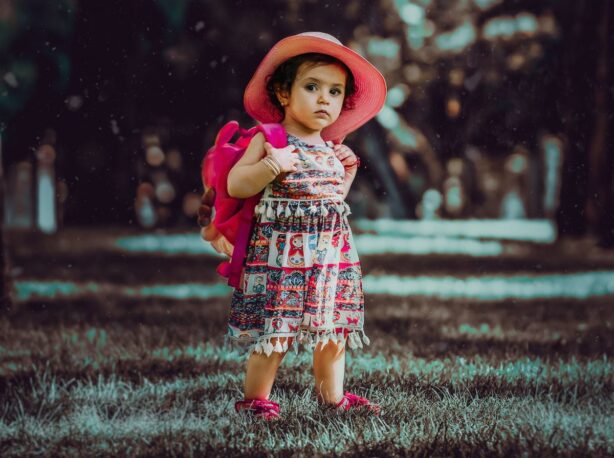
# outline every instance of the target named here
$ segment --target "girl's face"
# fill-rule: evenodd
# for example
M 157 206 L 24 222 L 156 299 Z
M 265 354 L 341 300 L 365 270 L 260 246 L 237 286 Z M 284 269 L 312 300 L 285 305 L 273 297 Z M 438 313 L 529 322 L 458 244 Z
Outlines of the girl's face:
M 296 77 L 292 84 L 290 94 L 278 93 L 281 102 L 285 109 L 285 115 L 282 124 L 293 132 L 305 135 L 317 133 L 337 120 L 340 114 L 343 105 L 346 79 L 346 74 L 343 68 L 336 64 L 316 65 L 306 62 L 298 68 Z

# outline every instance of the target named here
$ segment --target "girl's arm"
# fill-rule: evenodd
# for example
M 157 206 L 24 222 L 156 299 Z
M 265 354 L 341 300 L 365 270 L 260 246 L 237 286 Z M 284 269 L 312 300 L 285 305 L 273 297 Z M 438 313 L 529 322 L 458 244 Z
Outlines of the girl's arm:
M 228 175 L 227 184 L 228 193 L 231 197 L 238 198 L 248 198 L 259 193 L 265 186 L 276 178 L 275 173 L 261 160 L 265 155 L 265 147 L 264 149 L 265 138 L 263 134 L 258 132 L 251 140 L 244 154 L 231 169 Z
M 333 147 L 333 151 L 344 167 L 345 171 L 344 180 L 344 186 L 343 199 L 345 199 L 350 189 L 358 169 L 358 159 L 354 152 L 346 145 L 342 144 L 335 144 Z
M 344 184 L 343 199 L 345 200 L 346 197 L 349 192 L 349 191 L 357 173 L 357 167 L 353 168 L 347 169 L 345 171 Z

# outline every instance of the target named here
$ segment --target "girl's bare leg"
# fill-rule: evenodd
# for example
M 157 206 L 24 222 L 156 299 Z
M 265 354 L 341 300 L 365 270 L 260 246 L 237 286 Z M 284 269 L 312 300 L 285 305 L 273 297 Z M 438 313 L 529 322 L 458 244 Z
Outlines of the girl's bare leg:
M 282 353 L 274 352 L 269 356 L 263 353 L 261 354 L 252 352 L 247 362 L 246 376 L 244 382 L 244 399 L 268 399 L 271 392 L 277 371 L 287 351 Z M 293 338 L 288 338 L 288 348 L 291 347 Z M 270 340 L 274 346 L 278 338 L 274 338 Z M 280 338 L 280 341 L 283 345 L 285 338 Z
M 345 368 L 345 349 L 341 343 L 337 343 L 333 341 L 329 341 L 323 348 L 321 342 L 315 347 L 313 355 L 313 364 L 315 383 L 315 390 L 319 401 L 323 403 L 336 404 L 343 398 L 343 387 Z

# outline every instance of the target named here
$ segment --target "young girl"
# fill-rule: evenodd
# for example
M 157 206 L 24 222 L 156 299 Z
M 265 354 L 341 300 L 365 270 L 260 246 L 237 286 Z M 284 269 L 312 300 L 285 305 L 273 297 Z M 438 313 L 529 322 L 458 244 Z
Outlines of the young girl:
M 227 339 L 250 344 L 244 388 L 244 399 L 235 403 L 236 411 L 247 410 L 257 416 L 269 419 L 279 417 L 279 404 L 268 400 L 278 367 L 290 347 L 296 352 L 300 343 L 313 350 L 313 367 L 317 399 L 322 405 L 346 409 L 362 406 L 377 414 L 380 408 L 366 399 L 343 390 L 346 342 L 352 350 L 370 342 L 363 329 L 364 309 L 361 269 L 347 217 L 351 211 L 344 200 L 356 175 L 359 160 L 351 149 L 340 143 L 345 136 L 372 118 L 382 107 L 386 94 L 385 80 L 378 70 L 365 59 L 328 34 L 311 32 L 292 36 L 279 41 L 263 59 L 247 87 L 244 96 L 245 109 L 255 119 L 263 123 L 280 122 L 286 130 L 288 146 L 277 149 L 268 144 L 261 133 L 254 136 L 245 153 L 229 173 L 227 185 L 230 196 L 244 199 L 265 190 L 255 212 L 255 226 L 249 242 L 240 288 L 235 289 L 232 297 Z

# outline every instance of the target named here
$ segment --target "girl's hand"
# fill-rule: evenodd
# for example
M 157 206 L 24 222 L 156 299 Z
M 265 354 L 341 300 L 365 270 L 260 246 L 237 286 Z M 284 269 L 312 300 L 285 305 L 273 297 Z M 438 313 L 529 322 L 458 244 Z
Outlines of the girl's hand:
M 344 167 L 346 171 L 356 170 L 360 162 L 355 153 L 347 146 L 343 144 L 334 144 L 333 147 L 333 151 Z
M 288 172 L 294 172 L 298 170 L 296 166 L 298 162 L 297 156 L 292 154 L 295 148 L 295 145 L 288 145 L 283 148 L 275 148 L 268 142 L 264 142 L 264 147 L 268 157 L 269 155 L 278 162 L 281 168 L 281 173 Z

